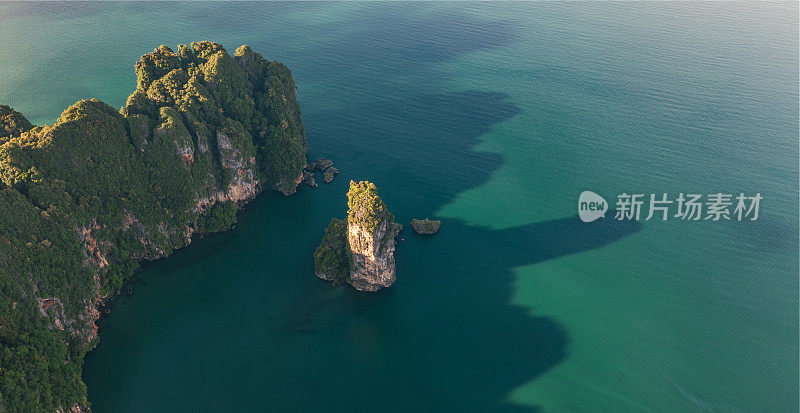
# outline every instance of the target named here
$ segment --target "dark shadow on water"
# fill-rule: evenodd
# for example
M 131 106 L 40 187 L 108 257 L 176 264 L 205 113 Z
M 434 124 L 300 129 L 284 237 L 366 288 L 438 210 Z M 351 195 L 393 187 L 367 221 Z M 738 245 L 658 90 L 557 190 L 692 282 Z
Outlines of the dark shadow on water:
M 568 356 L 569 334 L 551 318 L 530 315 L 530 309 L 510 304 L 515 277 L 512 269 L 605 246 L 640 230 L 640 223 L 633 221 L 600 220 L 592 223 L 582 223 L 576 216 L 506 229 L 496 230 L 464 225 L 460 220 L 444 219 L 441 233 L 425 238 L 406 231 L 398 250 L 398 280 L 393 287 L 374 294 L 358 293 L 347 287 L 328 287 L 331 291 L 344 290 L 336 296 L 322 294 L 298 299 L 281 314 L 275 327 L 280 335 L 304 335 L 341 331 L 354 317 L 366 317 L 386 306 L 393 306 L 398 318 L 405 322 L 384 326 L 388 329 L 401 328 L 407 330 L 408 340 L 403 342 L 403 351 L 390 359 L 383 372 L 387 377 L 408 374 L 409 362 L 421 367 L 420 377 L 407 378 L 413 383 L 401 399 L 383 388 L 381 383 L 361 384 L 364 391 L 381 394 L 379 399 L 391 402 L 398 412 L 429 407 L 473 411 L 537 411 L 538 409 L 502 403 L 512 390 L 538 377 Z M 432 308 L 417 319 L 413 319 L 420 308 Z M 446 383 L 451 383 L 458 391 L 442 391 Z M 402 307 L 410 303 L 418 308 L 408 310 Z M 439 308 L 433 303 L 444 303 L 446 309 Z M 381 317 L 381 322 L 392 323 Z
M 444 220 L 442 231 L 428 240 L 420 239 L 408 229 L 398 248 L 398 280 L 394 287 L 372 296 L 349 291 L 335 300 L 319 295 L 316 300 L 301 299 L 285 313 L 276 327 L 304 335 L 343 327 L 351 318 L 377 311 L 377 307 L 397 302 L 398 319 L 407 320 L 403 305 L 426 306 L 431 299 L 447 305 L 447 309 L 433 308 L 426 317 L 404 326 L 413 337 L 406 342 L 410 355 L 398 357 L 382 368 L 387 376 L 407 374 L 408 363 L 423 357 L 421 377 L 407 379 L 414 384 L 402 400 L 388 393 L 378 399 L 391 401 L 400 411 L 428 407 L 477 411 L 535 411 L 503 402 L 512 390 L 540 376 L 567 357 L 568 333 L 551 318 L 532 316 L 527 308 L 511 305 L 515 268 L 601 247 L 639 230 L 638 223 L 608 219 L 583 224 L 577 216 L 500 230 L 465 225 L 461 220 Z M 339 179 L 368 179 L 374 181 L 393 212 L 399 216 L 431 216 L 460 193 L 488 182 L 504 160 L 499 155 L 473 150 L 494 125 L 518 115 L 520 110 L 501 93 L 469 91 L 437 94 L 407 94 L 397 101 L 372 102 L 354 111 L 361 114 L 327 112 L 308 116 L 310 133 L 326 143 L 339 145 L 319 154 L 331 154 L 343 172 Z M 367 147 L 356 140 L 336 139 L 353 135 L 370 137 L 376 143 Z M 452 398 L 438 386 L 450 382 L 459 389 Z M 378 382 L 367 391 L 383 393 Z
M 403 390 L 383 388 L 384 383 L 361 383 L 364 392 L 376 395 L 369 400 L 383 400 L 395 410 L 538 411 L 504 402 L 509 393 L 546 372 L 567 357 L 568 333 L 551 318 L 534 316 L 527 309 L 511 304 L 515 268 L 601 247 L 639 230 L 638 223 L 601 220 L 586 225 L 575 216 L 500 230 L 465 225 L 461 220 L 444 220 L 442 232 L 424 241 L 407 229 L 398 248 L 398 281 L 393 287 L 375 294 L 362 294 L 345 287 L 342 294 L 332 299 L 327 292 L 299 299 L 277 318 L 276 329 L 304 336 L 343 329 L 355 317 L 366 317 L 389 304 L 397 313 L 398 324 L 385 327 L 404 330 L 410 337 L 403 341 L 407 352 L 389 360 L 380 373 L 390 377 L 409 375 L 409 363 L 419 367 L 417 374 L 405 378 L 408 384 Z M 503 164 L 501 155 L 474 150 L 483 136 L 496 125 L 519 115 L 522 110 L 503 93 L 476 90 L 436 93 L 440 81 L 434 79 L 430 87 L 408 89 L 398 96 L 386 96 L 382 81 L 364 82 L 361 97 L 347 103 L 353 106 L 345 111 L 303 103 L 311 156 L 330 155 L 342 172 L 338 179 L 368 179 L 374 182 L 396 216 L 431 216 L 461 193 L 486 183 Z M 342 58 L 345 66 L 364 64 L 377 68 L 378 75 L 391 75 L 394 69 L 407 73 L 475 51 L 506 46 L 514 41 L 513 30 L 507 22 L 484 22 L 484 30 L 464 32 L 432 20 L 409 25 L 385 19 L 384 12 L 377 12 L 384 24 L 363 43 L 356 42 L 332 55 Z M 417 320 L 403 307 L 408 305 L 431 310 Z M 364 63 L 364 55 L 375 56 L 370 49 L 374 41 L 383 43 L 376 58 Z M 435 33 L 433 47 L 425 47 L 421 38 L 426 33 Z M 342 403 L 341 408 L 370 410 L 370 406 Z M 360 77 L 336 74 L 343 85 Z M 397 51 L 410 43 L 423 52 Z
M 364 328 L 353 326 L 354 320 L 369 321 L 374 316 L 376 334 L 400 341 L 396 355 L 375 366 L 370 374 L 338 358 L 332 343 L 331 363 L 342 363 L 337 376 L 312 379 L 316 366 L 293 359 L 293 381 L 309 389 L 310 406 L 325 405 L 327 411 L 537 411 L 503 402 L 512 391 L 544 374 L 568 356 L 569 333 L 551 318 L 533 315 L 527 308 L 511 304 L 516 268 L 603 247 L 639 230 L 638 223 L 603 219 L 587 225 L 574 216 L 500 230 L 466 225 L 461 220 L 445 219 L 441 232 L 425 240 L 406 229 L 398 249 L 398 280 L 394 286 L 375 294 L 363 294 L 344 287 L 334 288 L 319 280 L 317 291 L 298 292 L 282 312 L 265 321 L 274 334 L 285 338 L 287 347 L 302 339 L 347 341 L 344 331 L 363 332 Z M 353 24 L 361 29 L 348 41 L 314 43 L 307 52 L 319 57 L 318 67 L 330 69 L 329 88 L 347 90 L 358 79 L 359 96 L 349 96 L 346 110 L 302 99 L 303 75 L 310 68 L 295 67 L 309 144 L 309 157 L 329 156 L 341 172 L 337 180 L 368 179 L 374 182 L 395 216 L 432 217 L 464 191 L 487 183 L 504 162 L 500 155 L 474 150 L 493 126 L 519 115 L 522 110 L 501 93 L 475 90 L 442 93 L 442 79 L 420 79 L 424 84 L 387 96 L 387 85 L 380 79 L 399 69 L 409 74 L 472 52 L 506 46 L 515 40 L 508 22 L 480 22 L 464 15 L 456 28 L 452 16 L 404 21 L 393 16 L 389 5 L 355 15 Z M 297 208 L 332 211 L 319 222 L 318 237 L 326 221 L 342 209 L 338 204 L 295 203 Z M 289 396 L 274 389 L 274 404 L 284 407 Z M 298 242 L 294 234 L 280 234 L 286 244 Z M 371 68 L 369 73 L 348 74 L 363 65 Z M 379 380 L 351 383 L 354 377 L 374 377 Z M 334 187 L 322 186 L 314 196 L 321 197 Z M 345 202 L 343 193 L 333 198 Z M 281 259 L 265 254 L 264 259 Z
M 408 377 L 407 392 L 401 398 L 382 388 L 383 383 L 362 383 L 363 391 L 381 394 L 377 398 L 393 405 L 398 412 L 426 408 L 473 411 L 537 411 L 538 409 L 502 403 L 511 391 L 543 374 L 568 356 L 569 335 L 559 324 L 548 317 L 533 316 L 527 308 L 510 304 L 515 276 L 512 269 L 605 246 L 639 230 L 640 224 L 633 221 L 602 220 L 587 224 L 576 216 L 507 229 L 494 230 L 464 225 L 460 220 L 444 219 L 441 232 L 427 239 L 406 231 L 398 250 L 398 280 L 393 287 L 374 294 L 358 293 L 345 286 L 337 297 L 324 294 L 298 299 L 281 314 L 275 327 L 279 335 L 304 335 L 344 330 L 353 318 L 368 318 L 379 311 L 386 330 L 403 329 L 408 336 L 396 357 L 390 357 L 382 372 L 391 383 L 405 382 L 396 378 L 408 374 L 409 362 L 420 368 L 419 377 Z M 424 316 L 411 320 L 402 307 L 408 305 L 422 307 Z M 385 306 L 391 306 L 398 314 L 396 324 L 385 316 Z M 405 335 L 387 331 L 392 337 Z M 456 389 L 442 389 L 449 383 Z M 446 308 L 440 308 L 435 303 L 445 303 Z

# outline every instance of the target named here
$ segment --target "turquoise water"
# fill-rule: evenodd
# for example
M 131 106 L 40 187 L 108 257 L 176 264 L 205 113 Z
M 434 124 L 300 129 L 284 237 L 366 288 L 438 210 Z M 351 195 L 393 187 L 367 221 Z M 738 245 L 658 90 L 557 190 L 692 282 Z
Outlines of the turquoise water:
M 97 97 L 118 108 L 135 86 L 134 62 L 153 47 L 207 39 L 223 43 L 230 51 L 242 43 L 289 65 L 296 77 L 311 156 L 330 156 L 342 172 L 332 184 L 287 197 L 268 192 L 246 207 L 235 230 L 199 240 L 168 259 L 146 265 L 131 283 L 135 294 L 119 297 L 101 323 L 101 344 L 85 358 L 84 376 L 94 411 L 242 410 L 421 411 L 798 411 L 798 5 L 787 4 L 397 4 L 375 3 L 321 4 L 105 4 L 0 4 L 0 99 L 38 123 L 51 122 L 74 100 Z M 398 281 L 389 289 L 370 295 L 333 287 L 313 277 L 312 253 L 329 218 L 345 214 L 348 179 L 371 179 L 400 223 L 416 216 L 442 219 L 442 232 L 428 239 L 403 231 L 397 254 Z M 574 202 L 584 189 L 612 198 L 621 193 L 762 193 L 761 217 L 756 222 L 579 222 Z

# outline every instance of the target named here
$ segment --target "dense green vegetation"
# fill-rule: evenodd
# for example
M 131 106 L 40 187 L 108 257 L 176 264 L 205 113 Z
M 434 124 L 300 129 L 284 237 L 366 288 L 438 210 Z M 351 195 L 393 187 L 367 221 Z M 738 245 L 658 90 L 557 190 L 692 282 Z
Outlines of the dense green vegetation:
M 20 135 L 20 134 L 33 128 L 33 125 L 21 114 L 15 111 L 10 107 L 6 105 L 0 105 L 0 145 L 6 141 L 12 136 Z
M 348 193 L 348 223 L 354 225 L 360 225 L 369 232 L 374 232 L 381 223 L 388 220 L 389 227 L 394 220 L 394 216 L 388 210 L 385 204 L 377 194 L 376 185 L 368 181 L 363 181 L 357 182 L 351 181 Z
M 325 234 L 319 246 L 315 251 L 314 255 L 315 269 L 316 274 L 322 275 L 335 283 L 344 283 L 349 277 L 351 259 L 347 231 L 347 222 L 333 217 L 325 230 Z
M 228 229 L 235 220 L 236 219 L 237 205 L 235 202 L 227 201 L 222 203 L 214 205 L 206 215 L 202 217 L 200 221 L 202 232 L 209 232 L 209 233 L 222 231 Z
M 87 406 L 85 387 L 80 378 L 83 355 L 96 343 L 95 304 L 117 290 L 142 260 L 161 258 L 191 242 L 191 234 L 224 230 L 235 222 L 237 203 L 253 197 L 263 187 L 290 194 L 306 162 L 306 145 L 294 81 L 286 65 L 265 59 L 244 45 L 231 57 L 222 46 L 208 41 L 179 46 L 178 53 L 163 45 L 136 63 L 137 87 L 119 112 L 97 99 L 81 101 L 64 110 L 54 125 L 34 126 L 8 106 L 0 106 L 0 346 L 0 411 L 55 411 L 58 407 Z

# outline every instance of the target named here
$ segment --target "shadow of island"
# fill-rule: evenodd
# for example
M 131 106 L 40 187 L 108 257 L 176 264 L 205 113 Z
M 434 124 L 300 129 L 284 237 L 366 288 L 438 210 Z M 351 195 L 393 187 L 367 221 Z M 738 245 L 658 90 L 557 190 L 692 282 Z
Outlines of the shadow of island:
M 391 410 L 535 411 L 539 409 L 505 403 L 510 392 L 548 371 L 568 356 L 569 333 L 551 318 L 531 315 L 529 309 L 511 304 L 514 269 L 605 246 L 639 230 L 639 223 L 604 219 L 586 225 L 575 216 L 500 230 L 471 226 L 457 219 L 444 219 L 441 232 L 422 243 L 406 232 L 397 252 L 398 281 L 390 288 L 373 295 L 348 290 L 334 296 L 325 289 L 314 298 L 301 297 L 280 316 L 276 328 L 302 335 L 355 329 L 353 319 L 374 319 L 372 334 L 402 340 L 403 346 L 391 348 L 397 353 L 375 365 L 394 387 L 386 387 L 386 382 L 358 370 L 366 367 L 342 366 L 341 376 L 330 380 L 361 377 L 359 392 L 371 394 L 360 402 L 324 392 L 330 411 L 378 408 L 370 403 L 377 399 Z M 477 90 L 434 93 L 446 79 L 433 78 L 399 95 L 386 95 L 383 82 L 369 79 L 346 111 L 311 106 L 304 114 L 310 139 L 310 151 L 330 155 L 343 173 L 338 179 L 366 179 L 374 181 L 395 216 L 431 217 L 461 193 L 487 183 L 504 162 L 499 154 L 475 151 L 483 136 L 496 125 L 522 113 L 505 93 Z M 332 53 L 351 65 L 366 64 L 379 76 L 390 76 L 400 68 L 405 77 L 416 78 L 413 73 L 476 51 L 506 47 L 516 41 L 511 23 L 503 21 L 463 21 L 467 34 L 447 28 L 447 18 L 423 19 L 409 26 L 387 20 L 385 11 L 373 11 L 387 27 L 369 27 L 369 39 L 350 48 L 337 49 Z M 365 73 L 335 73 L 333 83 L 364 82 Z M 382 42 L 379 58 L 364 64 L 364 56 L 373 46 L 369 42 Z M 435 51 L 418 44 L 426 32 L 436 33 Z M 421 54 L 409 54 L 407 49 L 425 51 Z
M 285 292 L 287 305 L 256 328 L 227 319 L 220 329 L 243 340 L 222 341 L 218 346 L 237 345 L 237 349 L 211 347 L 191 353 L 204 363 L 193 364 L 196 373 L 181 377 L 178 391 L 144 395 L 153 406 L 163 406 L 182 396 L 196 397 L 207 408 L 229 409 L 258 399 L 258 406 L 297 411 L 535 411 L 539 409 L 507 403 L 508 394 L 545 373 L 568 357 L 569 332 L 551 318 L 533 314 L 530 309 L 513 304 L 514 269 L 602 247 L 640 230 L 639 223 L 606 219 L 585 225 L 576 216 L 503 229 L 470 226 L 458 219 L 444 219 L 441 232 L 423 241 L 406 232 L 397 252 L 398 281 L 392 287 L 372 295 L 314 280 L 316 288 Z M 395 216 L 431 217 L 463 192 L 485 184 L 504 163 L 500 154 L 475 151 L 481 140 L 496 125 L 518 116 L 522 110 L 502 92 L 479 90 L 450 91 L 448 74 L 431 75 L 432 68 L 475 52 L 502 49 L 516 42 L 511 21 L 494 21 L 458 11 L 439 11 L 431 17 L 414 13 L 403 19 L 408 5 L 384 4 L 365 7 L 347 18 L 354 29 L 334 40 L 322 39 L 288 51 L 285 59 L 297 81 L 311 157 L 331 157 L 341 173 L 332 184 L 285 199 L 268 194 L 253 202 L 253 208 L 276 208 L 270 212 L 284 220 L 293 208 L 300 217 L 289 232 L 252 225 L 250 210 L 241 217 L 241 225 L 228 234 L 210 237 L 179 252 L 158 267 L 164 271 L 187 265 L 256 231 L 264 245 L 278 245 L 276 253 L 265 251 L 259 258 L 296 284 L 313 277 L 312 250 L 329 218 L 344 215 L 344 188 L 348 179 L 371 179 Z M 323 80 L 343 105 L 303 97 L 303 85 Z M 226 272 L 254 271 L 247 256 L 225 261 Z M 206 371 L 215 371 L 234 391 L 214 390 Z M 205 353 L 221 359 L 235 352 L 220 370 L 207 370 Z M 214 17 L 239 24 L 241 11 L 219 9 Z M 309 252 L 296 262 L 279 253 L 283 247 Z M 105 389 L 110 395 L 126 391 L 124 379 Z M 270 53 L 269 40 L 250 42 L 253 49 Z M 88 382 L 90 400 L 101 384 Z M 195 394 L 193 384 L 209 387 L 205 394 Z M 268 358 L 262 366 L 251 361 L 257 356 Z M 303 55 L 315 56 L 313 65 L 294 62 L 309 62 Z M 248 19 L 241 19 L 241 30 L 246 31 Z M 341 22 L 318 23 L 336 28 Z M 259 3 L 254 9 L 277 7 Z M 204 290 L 204 297 L 219 298 Z M 257 347 L 269 343 L 269 351 Z M 191 310 L 191 302 L 180 305 Z

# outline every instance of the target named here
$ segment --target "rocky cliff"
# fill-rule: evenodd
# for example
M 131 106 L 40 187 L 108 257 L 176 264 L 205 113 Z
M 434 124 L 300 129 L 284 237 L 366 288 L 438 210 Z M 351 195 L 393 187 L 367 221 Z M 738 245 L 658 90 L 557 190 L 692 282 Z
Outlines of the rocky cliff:
M 382 222 L 372 232 L 362 225 L 348 225 L 348 240 L 352 255 L 353 264 L 350 275 L 350 284 L 359 291 L 377 291 L 385 287 L 389 287 L 396 280 L 394 255 L 395 249 L 395 238 L 402 226 L 387 220 Z
M 320 246 L 315 253 L 315 269 L 317 276 L 335 283 L 346 281 L 358 290 L 373 292 L 392 285 L 396 278 L 395 267 L 395 238 L 402 229 L 402 225 L 395 223 L 394 218 L 378 195 L 376 187 L 373 183 L 366 181 L 357 182 L 351 181 L 348 196 L 348 218 L 345 224 L 342 220 L 333 219 L 326 230 L 326 234 Z
M 136 65 L 137 87 L 119 111 L 96 99 L 80 101 L 66 109 L 53 125 L 34 126 L 7 105 L 0 108 L 0 293 L 0 411 L 54 411 L 60 408 L 87 407 L 86 390 L 80 378 L 83 355 L 97 342 L 97 305 L 116 292 L 141 261 L 158 259 L 190 243 L 194 234 L 224 230 L 234 223 L 238 205 L 255 197 L 263 189 L 273 189 L 288 195 L 295 191 L 307 163 L 305 137 L 293 78 L 285 65 L 267 60 L 244 45 L 231 56 L 221 45 L 206 41 L 179 46 L 177 52 L 163 45 L 143 56 Z

